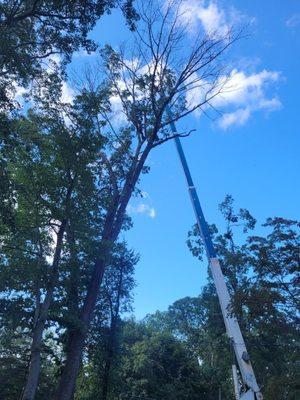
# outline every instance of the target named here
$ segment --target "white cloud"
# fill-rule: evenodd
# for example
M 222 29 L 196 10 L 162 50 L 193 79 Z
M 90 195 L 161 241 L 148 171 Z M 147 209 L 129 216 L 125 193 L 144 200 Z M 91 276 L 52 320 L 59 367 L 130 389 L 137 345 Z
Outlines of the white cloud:
M 300 23 L 300 13 L 299 13 L 292 15 L 286 22 L 286 26 L 289 28 L 293 28 L 297 27 Z
M 222 9 L 218 6 L 218 2 L 215 0 L 183 0 L 179 7 L 179 11 L 181 16 L 181 22 L 185 24 L 190 33 L 198 32 L 199 26 L 202 26 L 207 34 L 213 34 L 215 33 L 223 35 L 229 30 L 231 26 L 242 22 L 246 17 L 233 7 Z M 254 18 L 247 17 L 247 22 L 253 22 Z
M 123 124 L 127 121 L 126 116 L 124 112 L 122 102 L 120 97 L 116 92 L 114 95 L 110 96 L 110 100 L 111 106 L 112 115 L 110 117 L 113 123 L 119 126 Z M 122 91 L 126 89 L 126 87 L 125 82 L 121 79 L 119 79 L 116 83 L 117 86 L 119 91 Z
M 84 58 L 93 56 L 97 53 L 94 51 L 90 52 L 90 53 L 86 50 L 83 49 L 75 52 L 74 51 L 73 57 L 76 58 Z
M 214 93 L 221 92 L 209 102 L 211 105 L 223 113 L 223 116 L 219 119 L 218 124 L 223 130 L 233 125 L 242 125 L 246 123 L 254 112 L 261 110 L 268 112 L 274 111 L 280 109 L 282 105 L 278 97 L 273 95 L 270 97 L 267 92 L 270 85 L 272 85 L 280 79 L 279 72 L 269 71 L 265 69 L 257 73 L 247 73 L 247 67 L 242 65 L 240 70 L 236 69 L 232 70 L 229 75 L 221 77 L 218 82 Z M 180 11 L 182 20 L 187 26 L 191 33 L 197 32 L 201 25 L 207 34 L 224 34 L 229 30 L 232 25 L 238 25 L 247 19 L 247 22 L 253 23 L 256 19 L 245 16 L 236 9 L 232 7 L 220 8 L 217 0 L 183 0 L 180 6 Z M 198 83 L 190 84 L 191 90 L 187 92 L 186 98 L 190 108 L 194 107 L 203 102 L 206 94 L 211 88 L 210 82 L 203 81 L 199 81 L 197 76 L 193 76 L 190 80 Z M 298 22 L 298 16 L 300 21 L 300 15 L 296 14 L 286 24 L 293 25 Z M 195 114 L 198 118 L 202 113 L 201 109 L 196 109 Z
M 123 124 L 127 121 L 126 116 L 123 110 L 123 106 L 121 100 L 119 96 L 115 95 L 110 97 L 111 107 L 112 113 L 111 118 L 114 123 L 118 126 L 122 125 Z
M 15 85 L 15 97 L 17 100 L 21 100 L 22 97 L 27 91 L 28 90 L 23 87 L 18 85 Z
M 229 113 L 225 113 L 222 117 L 219 122 L 219 126 L 223 129 L 227 129 L 229 126 L 233 125 L 237 125 L 241 126 L 242 125 L 249 119 L 251 112 L 248 106 L 245 109 L 241 108 L 233 112 Z
M 62 89 L 61 98 L 62 102 L 67 103 L 68 103 L 72 104 L 74 99 L 74 94 L 75 96 L 74 90 L 70 87 L 66 81 L 63 81 L 62 85 Z
M 208 2 L 204 0 L 184 0 L 178 9 L 181 15 L 181 21 L 186 24 L 191 34 L 198 29 L 199 23 L 203 26 L 204 30 L 208 33 L 211 33 L 217 30 L 222 31 L 227 30 L 224 11 L 220 10 L 219 9 L 215 1 Z
M 228 76 L 224 76 L 219 79 L 216 90 L 221 90 L 220 94 L 217 94 L 210 103 L 215 108 L 224 113 L 218 122 L 219 126 L 224 130 L 233 125 L 241 126 L 246 123 L 254 112 L 261 110 L 266 112 L 270 112 L 281 109 L 282 105 L 277 96 L 268 97 L 267 92 L 269 86 L 277 82 L 280 78 L 280 72 L 263 70 L 257 73 L 248 74 L 244 71 L 239 71 L 234 68 Z M 204 81 L 201 89 L 198 88 L 187 93 L 187 100 L 190 107 L 195 106 L 202 101 L 207 88 Z M 196 116 L 200 117 L 201 111 L 197 110 Z
M 257 73 L 251 74 L 247 74 L 246 72 L 233 69 L 227 78 L 227 76 L 220 78 L 220 84 L 223 85 L 220 95 L 215 98 L 214 103 L 215 106 L 233 105 L 248 104 L 253 102 L 257 103 L 257 100 L 263 100 L 265 95 L 264 90 L 267 84 L 278 81 L 280 75 L 278 72 L 263 70 Z
M 136 206 L 128 205 L 127 210 L 129 214 L 144 214 L 150 217 L 150 218 L 154 218 L 156 217 L 156 213 L 155 209 L 147 204 L 143 203 L 141 203 Z
M 214 107 L 226 111 L 219 121 L 219 126 L 224 129 L 226 129 L 232 125 L 236 125 L 240 126 L 245 124 L 253 113 L 257 111 L 263 110 L 266 112 L 270 112 L 281 109 L 282 105 L 278 97 L 267 97 L 267 89 L 270 84 L 273 84 L 279 80 L 280 74 L 276 72 L 264 70 L 255 74 L 247 74 L 243 71 L 233 70 L 225 83 L 221 94 L 216 97 L 213 101 Z

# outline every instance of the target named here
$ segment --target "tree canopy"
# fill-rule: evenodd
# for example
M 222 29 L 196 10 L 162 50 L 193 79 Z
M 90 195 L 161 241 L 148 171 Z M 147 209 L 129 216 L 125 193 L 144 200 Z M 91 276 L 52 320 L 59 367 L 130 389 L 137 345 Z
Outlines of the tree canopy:
M 176 137 L 188 136 L 192 131 L 171 131 L 170 125 L 197 110 L 206 111 L 214 108 L 211 102 L 224 88 L 225 55 L 232 44 L 242 36 L 239 30 L 229 29 L 225 32 L 208 34 L 200 31 L 196 41 L 187 47 L 187 26 L 180 23 L 180 1 L 172 0 L 163 8 L 154 0 L 148 2 L 116 1 L 0 1 L 0 109 L 0 362 L 1 395 L 6 399 L 36 400 L 48 398 L 57 400 L 178 399 L 214 399 L 221 391 L 223 398 L 231 398 L 231 380 L 228 367 L 232 355 L 225 336 L 224 326 L 211 277 L 197 298 L 179 299 L 166 311 L 147 316 L 142 322 L 131 318 L 135 268 L 139 259 L 138 252 L 128 246 L 123 234 L 134 225 L 127 211 L 130 200 L 141 195 L 141 178 L 149 172 L 148 158 L 153 149 Z M 211 232 L 233 300 L 231 310 L 238 318 L 246 337 L 267 399 L 296 399 L 299 393 L 297 382 L 297 313 L 299 309 L 299 222 L 278 217 L 267 219 L 262 236 L 252 234 L 256 221 L 246 209 L 235 210 L 232 197 L 227 196 L 220 206 L 227 228 L 221 233 L 211 224 Z M 117 49 L 108 44 L 101 46 L 97 63 L 83 74 L 69 102 L 61 95 L 68 82 L 66 66 L 74 52 L 81 48 L 91 52 L 100 46 L 89 38 L 89 34 L 101 16 L 117 7 L 121 8 L 133 36 L 131 45 Z M 202 259 L 203 245 L 196 226 L 189 232 L 188 245 L 194 256 Z M 17 103 L 13 94 L 20 89 L 26 90 L 28 103 Z M 202 95 L 195 100 L 192 94 L 199 90 Z
M 72 54 L 79 49 L 83 49 L 89 52 L 96 50 L 99 44 L 87 37 L 100 17 L 117 7 L 121 8 L 130 28 L 134 30 L 134 24 L 138 17 L 131 0 L 118 1 L 114 0 L 106 0 L 70 1 L 63 0 L 55 1 L 32 0 L 24 1 L 2 1 L 0 3 L 0 33 L 1 37 L 0 52 L 0 104 L 3 108 L 10 103 L 10 91 L 16 90 L 16 85 L 26 86 L 39 76 L 53 55 L 60 56 L 62 69 L 71 59 Z

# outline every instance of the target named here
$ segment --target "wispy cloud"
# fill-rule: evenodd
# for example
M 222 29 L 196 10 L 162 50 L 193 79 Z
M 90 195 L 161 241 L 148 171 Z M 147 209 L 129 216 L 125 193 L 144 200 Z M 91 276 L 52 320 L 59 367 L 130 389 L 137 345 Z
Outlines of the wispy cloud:
M 249 70 L 253 71 L 253 65 L 250 67 L 240 65 L 239 69 L 234 69 L 228 74 L 220 77 L 216 87 L 216 93 L 221 92 L 209 103 L 223 114 L 217 123 L 221 129 L 226 129 L 234 125 L 239 126 L 243 125 L 249 120 L 253 113 L 258 111 L 271 112 L 280 109 L 282 105 L 278 97 L 274 94 L 270 96 L 269 91 L 269 87 L 275 84 L 280 78 L 280 73 L 264 69 L 258 72 L 248 72 Z M 245 23 L 250 24 L 255 22 L 255 18 L 245 15 L 235 8 L 225 5 L 220 8 L 220 3 L 216 0 L 183 0 L 180 6 L 181 18 L 192 34 L 199 31 L 200 26 L 208 34 L 226 34 L 231 26 L 236 26 Z M 193 89 L 187 92 L 186 98 L 190 107 L 194 107 L 204 101 L 206 92 L 210 89 L 210 82 L 202 81 Z M 287 21 L 287 25 L 292 26 L 300 22 L 300 15 L 297 14 Z M 202 113 L 201 109 L 197 109 L 194 114 L 199 117 Z M 197 80 L 197 77 L 191 77 L 191 79 Z
M 216 31 L 226 31 L 227 27 L 225 15 L 224 11 L 219 9 L 216 2 L 211 2 L 192 0 L 183 1 L 180 7 L 180 11 L 182 15 L 182 20 L 187 23 L 190 31 L 191 32 L 195 31 L 199 25 L 201 23 L 205 31 L 209 33 Z
M 282 108 L 282 104 L 277 96 L 268 97 L 267 92 L 268 87 L 276 82 L 280 79 L 280 73 L 272 71 L 263 70 L 257 73 L 251 74 L 247 74 L 243 71 L 233 70 L 230 75 L 224 86 L 222 93 L 214 99 L 213 105 L 218 108 L 225 111 L 222 117 L 219 119 L 218 124 L 222 129 L 226 129 L 233 125 L 241 126 L 245 124 L 254 112 L 260 111 L 264 111 L 269 113 L 278 110 Z
M 288 19 L 286 21 L 286 26 L 289 28 L 294 28 L 298 26 L 299 24 L 300 26 L 300 13 L 297 13 L 293 15 Z
M 156 216 L 156 211 L 153 207 L 149 205 L 144 203 L 141 203 L 135 206 L 131 205 L 128 205 L 127 210 L 129 214 L 144 214 L 150 217 L 151 218 L 155 218 Z
M 209 34 L 217 33 L 222 35 L 229 31 L 231 26 L 243 22 L 246 18 L 246 16 L 234 7 L 221 8 L 216 0 L 183 0 L 179 8 L 182 22 L 186 24 L 191 34 L 199 31 L 199 26 L 202 26 L 205 32 Z M 251 18 L 247 17 L 247 22 L 248 24 L 254 22 L 255 18 Z
M 111 109 L 112 113 L 110 117 L 113 123 L 118 127 L 127 122 L 127 120 L 120 97 L 118 95 L 114 95 L 110 97 Z
M 278 97 L 275 95 L 270 96 L 268 93 L 270 86 L 274 86 L 280 79 L 280 73 L 276 71 L 263 70 L 259 72 L 249 74 L 245 71 L 234 69 L 229 75 L 220 77 L 216 90 L 222 90 L 209 102 L 213 107 L 223 113 L 222 117 L 218 121 L 218 125 L 223 129 L 227 129 L 232 125 L 240 126 L 245 124 L 254 112 L 261 111 L 270 112 L 281 109 L 282 105 Z M 194 106 L 202 102 L 204 94 L 197 88 L 187 93 L 187 100 L 190 106 Z M 198 117 L 202 114 L 200 109 L 196 114 Z M 205 88 L 205 81 L 202 86 Z
M 251 112 L 250 110 L 247 106 L 245 109 L 241 108 L 233 112 L 229 113 L 225 113 L 222 117 L 219 122 L 219 126 L 223 129 L 225 130 L 229 127 L 233 125 L 241 126 L 242 125 L 249 119 Z
M 74 51 L 73 57 L 76 58 L 82 58 L 91 57 L 96 55 L 96 52 L 94 51 L 89 53 L 87 50 L 83 49 L 75 52 Z
M 61 98 L 62 102 L 67 103 L 68 103 L 72 104 L 74 100 L 75 93 L 73 89 L 68 84 L 66 81 L 63 81 L 62 85 L 61 94 Z

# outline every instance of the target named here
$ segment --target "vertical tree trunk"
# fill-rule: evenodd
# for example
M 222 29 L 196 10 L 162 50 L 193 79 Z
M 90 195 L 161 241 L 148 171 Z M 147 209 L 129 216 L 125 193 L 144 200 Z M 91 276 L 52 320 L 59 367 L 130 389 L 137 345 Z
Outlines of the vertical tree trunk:
M 82 354 L 89 325 L 96 302 L 98 294 L 98 289 L 101 284 L 105 267 L 105 264 L 103 260 L 98 260 L 95 265 L 93 273 L 82 310 L 80 314 L 80 320 L 83 325 L 81 329 L 74 332 L 70 341 L 69 349 L 66 362 L 55 399 L 64 400 L 70 400 L 73 394 L 76 380 L 80 365 Z
M 115 340 L 117 324 L 117 316 L 113 316 L 111 320 L 110 333 L 108 342 L 108 346 L 107 357 L 105 361 L 103 377 L 102 384 L 102 395 L 101 400 L 106 400 L 107 398 L 109 386 L 110 374 L 111 367 L 113 359 L 115 352 Z
M 117 325 L 119 316 L 120 308 L 120 303 L 121 293 L 123 281 L 123 271 L 122 267 L 121 267 L 117 289 L 117 295 L 115 307 L 113 305 L 112 301 L 109 301 L 111 309 L 111 315 L 110 332 L 109 336 L 108 345 L 107 357 L 105 361 L 103 378 L 102 383 L 102 396 L 99 400 L 106 400 L 108 395 L 110 379 L 110 374 L 111 368 L 115 354 L 116 344 Z
M 24 400 L 32 400 L 34 399 L 37 388 L 40 373 L 41 361 L 41 348 L 42 338 L 44 327 L 43 321 L 39 320 L 34 330 L 31 347 L 30 354 L 30 361 L 29 366 L 26 383 L 23 391 L 21 399 Z
M 106 361 L 105 362 L 103 378 L 102 385 L 102 393 L 101 400 L 106 400 L 107 398 L 109 385 L 109 381 L 111 364 L 111 357 L 109 354 L 108 357 Z
M 68 336 L 66 348 L 67 353 L 74 333 L 74 332 L 78 323 L 79 317 L 79 295 L 78 291 L 79 279 L 79 262 L 76 247 L 75 237 L 74 232 L 71 221 L 66 228 L 67 237 L 67 241 L 69 245 L 70 253 L 70 263 L 71 267 L 69 280 L 67 288 L 68 308 L 68 314 L 71 315 L 72 319 L 71 323 L 68 328 L 67 334 Z
M 41 363 L 41 349 L 43 334 L 48 315 L 49 308 L 53 299 L 53 293 L 58 272 L 58 267 L 60 259 L 62 247 L 63 237 L 65 231 L 66 221 L 63 221 L 59 229 L 57 236 L 57 242 L 52 265 L 52 272 L 46 295 L 44 301 L 40 306 L 40 312 L 33 330 L 32 341 L 30 353 L 30 361 L 25 385 L 21 396 L 21 400 L 33 400 L 35 396 L 37 388 L 40 373 Z

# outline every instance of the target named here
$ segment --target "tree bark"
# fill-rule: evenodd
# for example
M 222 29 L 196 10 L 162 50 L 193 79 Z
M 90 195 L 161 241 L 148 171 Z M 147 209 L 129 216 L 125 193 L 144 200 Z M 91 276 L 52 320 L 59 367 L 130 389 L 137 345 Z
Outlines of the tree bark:
M 104 260 L 98 260 L 95 265 L 92 277 L 89 286 L 84 304 L 80 314 L 80 320 L 82 324 L 82 329 L 75 331 L 71 338 L 67 358 L 55 399 L 60 400 L 70 400 L 73 394 L 76 380 L 80 365 L 83 350 L 85 344 L 85 340 L 98 295 L 98 290 L 102 281 L 105 267 L 105 263 Z
M 105 361 L 103 377 L 102 384 L 102 395 L 101 400 L 106 400 L 107 398 L 109 386 L 110 376 L 110 372 L 115 352 L 115 341 L 117 325 L 117 315 L 113 316 L 112 316 L 110 329 L 110 333 L 108 343 L 108 348 L 107 357 Z
M 107 399 L 109 383 L 110 371 L 112 358 L 112 354 L 108 354 L 108 357 L 106 361 L 105 362 L 103 378 L 102 385 L 102 395 L 101 400 L 105 400 Z
M 116 340 L 117 324 L 119 315 L 120 307 L 120 300 L 121 292 L 123 281 L 123 270 L 121 269 L 118 283 L 116 304 L 114 308 L 112 302 L 113 301 L 109 301 L 111 309 L 111 316 L 110 331 L 107 350 L 107 356 L 105 361 L 103 378 L 102 383 L 102 395 L 101 400 L 106 400 L 108 395 L 109 386 L 110 380 L 110 372 L 114 357 L 115 353 L 115 344 Z
M 21 396 L 21 400 L 33 400 L 35 396 L 39 379 L 41 366 L 41 349 L 44 329 L 48 316 L 48 312 L 53 299 L 53 293 L 58 272 L 58 268 L 61 255 L 63 236 L 65 231 L 66 221 L 63 221 L 59 229 L 57 236 L 57 242 L 52 265 L 52 272 L 46 295 L 44 301 L 40 306 L 40 312 L 33 329 L 32 341 L 30 353 L 30 362 L 29 364 L 26 382 Z
M 75 237 L 74 232 L 71 221 L 70 221 L 66 228 L 67 237 L 67 241 L 69 245 L 70 251 L 70 266 L 71 264 L 69 282 L 67 288 L 68 298 L 68 302 L 69 306 L 68 309 L 68 314 L 71 315 L 72 319 L 67 332 L 68 336 L 66 348 L 67 353 L 70 345 L 73 334 L 76 329 L 75 326 L 75 320 L 78 324 L 79 316 L 79 295 L 78 291 L 79 277 L 79 262 L 76 247 Z

